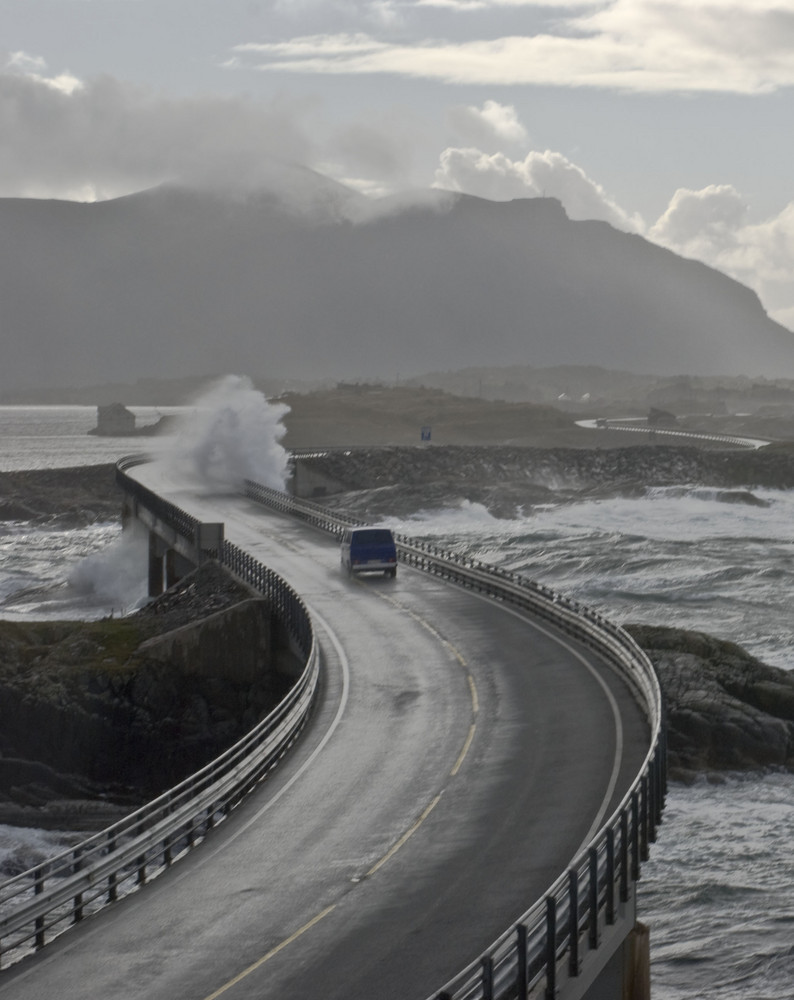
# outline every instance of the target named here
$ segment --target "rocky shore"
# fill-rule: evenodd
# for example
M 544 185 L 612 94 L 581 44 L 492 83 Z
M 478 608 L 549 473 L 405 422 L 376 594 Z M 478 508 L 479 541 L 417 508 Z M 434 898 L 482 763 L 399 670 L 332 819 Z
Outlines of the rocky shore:
M 648 654 L 656 670 L 665 699 L 668 734 L 668 764 L 673 780 L 692 781 L 697 774 L 777 768 L 794 772 L 794 673 L 764 664 L 750 655 L 740 646 L 700 632 L 646 625 L 628 625 L 627 630 Z
M 536 504 L 567 502 L 600 496 L 641 494 L 651 487 L 707 485 L 720 491 L 717 498 L 730 503 L 764 503 L 752 494 L 752 488 L 794 488 L 794 454 L 786 450 L 704 450 L 692 447 L 645 445 L 607 449 L 529 448 L 495 445 L 485 446 L 382 447 L 339 451 L 332 450 L 297 459 L 295 477 L 296 491 L 334 509 L 343 509 L 360 516 L 404 515 L 418 510 L 453 506 L 462 500 L 482 504 L 495 516 L 511 517 L 519 510 L 526 514 Z
M 209 562 L 142 610 L 126 618 L 86 622 L 0 622 L 0 824 L 77 830 L 99 828 L 198 769 L 245 733 L 280 701 L 291 683 L 296 669 L 267 603 L 217 565 Z

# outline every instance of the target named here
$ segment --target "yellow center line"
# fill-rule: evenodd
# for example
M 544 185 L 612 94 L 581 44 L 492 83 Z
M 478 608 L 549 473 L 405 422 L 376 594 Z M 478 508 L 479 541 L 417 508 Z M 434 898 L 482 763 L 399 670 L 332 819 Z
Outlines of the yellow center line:
M 478 695 L 476 685 L 473 676 L 469 673 L 467 676 L 471 693 L 473 714 L 477 716 L 479 708 L 478 699 Z
M 476 729 L 476 725 L 472 723 L 469 730 L 465 743 L 453 768 L 450 773 L 450 776 L 455 776 L 458 772 L 467 754 L 473 739 Z
M 336 904 L 332 904 L 319 913 L 302 927 L 268 952 L 258 960 L 207 997 L 204 1000 L 215 1000 L 259 968 L 293 942 L 299 938 L 335 909 Z
M 400 838 L 378 862 L 367 872 L 365 877 L 369 877 L 376 873 L 407 841 L 419 828 L 440 800 L 443 793 L 439 793 L 431 802 L 410 829 L 405 832 Z

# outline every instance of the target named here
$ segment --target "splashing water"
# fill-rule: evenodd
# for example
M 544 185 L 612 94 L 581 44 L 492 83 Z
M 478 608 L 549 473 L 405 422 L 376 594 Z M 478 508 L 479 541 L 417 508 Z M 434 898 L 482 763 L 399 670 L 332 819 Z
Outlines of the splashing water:
M 138 522 L 133 520 L 122 534 L 118 535 L 110 545 L 82 559 L 68 574 L 68 586 L 85 598 L 93 597 L 104 605 L 109 604 L 114 608 L 129 609 L 141 606 L 147 599 L 147 578 L 148 554 L 146 529 Z
M 245 377 L 226 375 L 197 400 L 191 413 L 182 417 L 170 456 L 185 475 L 218 486 L 236 487 L 245 479 L 252 479 L 272 488 L 283 489 L 286 481 L 289 455 L 280 443 L 286 431 L 282 421 L 289 409 L 285 404 L 272 403 Z

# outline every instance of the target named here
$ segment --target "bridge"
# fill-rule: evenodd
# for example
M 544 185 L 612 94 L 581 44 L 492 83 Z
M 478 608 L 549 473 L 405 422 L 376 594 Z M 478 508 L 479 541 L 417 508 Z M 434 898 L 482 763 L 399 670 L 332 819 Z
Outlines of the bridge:
M 400 538 L 397 580 L 349 580 L 339 572 L 336 537 L 345 523 L 315 505 L 248 483 L 245 495 L 209 493 L 179 481 L 166 466 L 126 462 L 118 470 L 128 515 L 149 529 L 151 589 L 205 558 L 218 558 L 276 606 L 306 667 L 287 699 L 243 744 L 122 823 L 0 887 L 0 958 L 30 949 L 34 953 L 0 973 L 0 997 L 149 998 L 422 998 L 618 997 L 637 969 L 636 883 L 661 817 L 665 779 L 660 693 L 650 663 L 627 635 L 603 618 L 528 580 Z

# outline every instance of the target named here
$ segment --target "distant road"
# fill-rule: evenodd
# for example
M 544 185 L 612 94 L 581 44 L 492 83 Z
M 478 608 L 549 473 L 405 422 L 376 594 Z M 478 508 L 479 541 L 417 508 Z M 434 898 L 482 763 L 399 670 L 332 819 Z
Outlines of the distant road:
M 0 974 L 0 997 L 16 1000 L 219 1000 L 285 1000 L 423 1000 L 489 946 L 554 880 L 618 803 L 640 768 L 650 743 L 647 722 L 621 681 L 588 650 L 494 602 L 402 566 L 396 579 L 349 579 L 340 572 L 338 547 L 325 535 L 233 494 L 215 494 L 178 484 L 168 468 L 154 463 L 134 470 L 135 478 L 204 521 L 225 521 L 227 537 L 281 574 L 303 596 L 318 629 L 325 671 L 322 699 L 301 741 L 266 783 L 194 852 L 139 893 L 78 927 L 34 957 Z
M 649 426 L 645 417 L 637 418 L 589 419 L 576 421 L 577 426 L 587 429 L 621 431 L 641 433 L 657 436 L 677 437 L 697 441 L 709 441 L 756 449 L 769 445 L 771 441 L 767 440 L 714 433 L 714 434 Z

